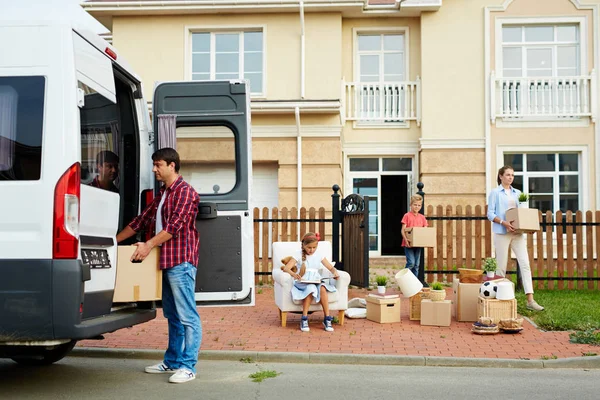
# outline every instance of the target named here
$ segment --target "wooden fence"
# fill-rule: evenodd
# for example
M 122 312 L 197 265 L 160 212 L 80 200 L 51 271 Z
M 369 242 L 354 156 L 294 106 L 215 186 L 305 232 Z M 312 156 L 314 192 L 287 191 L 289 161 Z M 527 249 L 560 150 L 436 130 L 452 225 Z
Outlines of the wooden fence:
M 529 259 L 535 286 L 540 289 L 600 289 L 597 257 L 600 246 L 600 211 L 574 212 L 570 211 L 553 213 L 549 211 L 545 213 L 539 213 L 541 228 L 539 232 L 527 234 L 527 244 Z M 492 246 L 491 223 L 485 216 L 487 212 L 485 208 L 480 206 L 472 207 L 456 207 L 428 206 L 426 216 L 437 231 L 437 246 L 426 250 L 425 272 L 427 281 L 440 280 L 452 280 L 448 273 L 454 273 L 458 267 L 480 268 L 484 258 L 492 256 Z M 516 260 L 512 258 L 507 271 L 515 273 L 516 269 Z
M 326 230 L 325 223 L 331 223 L 331 219 L 325 219 L 325 208 L 322 207 L 317 210 L 313 207 L 307 209 L 303 207 L 299 210 L 294 207 L 289 210 L 285 207 L 280 210 L 277 208 L 270 209 L 266 208 L 254 208 L 254 249 L 255 283 L 272 284 L 271 272 L 273 267 L 271 260 L 270 250 L 273 242 L 280 241 L 298 241 L 303 237 L 306 232 L 319 232 L 324 238 Z M 279 267 L 280 260 L 274 260 L 276 267 Z
M 540 215 L 541 231 L 527 235 L 527 246 L 534 283 L 537 288 L 560 289 L 600 289 L 599 267 L 597 258 L 600 247 L 600 211 L 554 213 L 548 212 Z M 481 268 L 483 259 L 492 256 L 493 247 L 490 221 L 486 217 L 486 208 L 481 206 L 454 207 L 430 206 L 425 211 L 430 224 L 437 229 L 437 246 L 425 250 L 425 276 L 427 281 L 450 281 L 460 267 Z M 272 267 L 270 252 L 272 241 L 298 241 L 307 232 L 320 232 L 323 236 L 332 219 L 325 219 L 325 208 L 296 209 L 254 208 L 254 255 L 256 283 L 272 283 L 271 273 Z M 509 273 L 516 273 L 516 261 L 512 258 L 507 269 Z M 275 263 L 279 268 L 279 259 Z

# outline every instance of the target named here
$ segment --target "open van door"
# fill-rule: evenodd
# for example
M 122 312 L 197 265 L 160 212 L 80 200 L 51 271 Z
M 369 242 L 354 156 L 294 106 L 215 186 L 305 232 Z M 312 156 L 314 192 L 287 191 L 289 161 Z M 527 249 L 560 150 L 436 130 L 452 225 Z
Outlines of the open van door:
M 199 211 L 196 223 L 200 238 L 199 257 L 196 284 L 196 300 L 208 305 L 229 305 L 233 304 L 254 305 L 254 269 L 252 216 L 249 203 L 250 199 L 252 166 L 251 148 L 249 87 L 244 80 L 228 81 L 176 82 L 158 84 L 155 89 L 153 107 L 154 131 L 159 136 L 166 130 L 159 126 L 160 117 L 174 119 L 178 140 L 176 145 L 182 161 L 181 173 L 185 180 L 193 186 L 200 195 Z

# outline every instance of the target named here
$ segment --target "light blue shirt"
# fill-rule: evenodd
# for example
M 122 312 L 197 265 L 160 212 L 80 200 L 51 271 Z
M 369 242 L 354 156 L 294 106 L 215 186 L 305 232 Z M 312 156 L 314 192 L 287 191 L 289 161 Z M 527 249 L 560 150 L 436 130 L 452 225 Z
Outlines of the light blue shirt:
M 507 194 L 501 184 L 490 192 L 488 199 L 488 206 L 487 217 L 492 223 L 492 232 L 496 234 L 506 234 L 507 232 L 505 227 L 500 224 L 492 222 L 496 216 L 502 220 L 506 220 L 506 212 L 509 207 L 509 200 L 513 198 L 516 208 L 519 204 L 518 197 L 521 192 L 511 186 L 510 190 L 510 194 Z

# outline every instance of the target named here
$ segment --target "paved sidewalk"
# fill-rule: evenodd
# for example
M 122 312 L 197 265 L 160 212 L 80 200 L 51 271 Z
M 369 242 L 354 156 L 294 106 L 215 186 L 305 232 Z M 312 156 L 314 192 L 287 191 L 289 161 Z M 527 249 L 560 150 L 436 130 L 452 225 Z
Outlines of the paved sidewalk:
M 401 298 L 401 323 L 389 324 L 380 324 L 364 319 L 345 319 L 344 326 L 334 325 L 335 332 L 324 332 L 321 322 L 323 317 L 322 312 L 316 312 L 309 316 L 311 331 L 306 333 L 299 331 L 300 315 L 289 313 L 287 327 L 281 328 L 272 288 L 257 288 L 256 305 L 252 307 L 199 307 L 203 330 L 202 351 L 264 352 L 275 353 L 297 353 L 297 357 L 306 354 L 410 356 L 533 360 L 579 358 L 600 361 L 599 357 L 583 357 L 583 353 L 600 353 L 600 348 L 588 345 L 570 344 L 568 332 L 542 332 L 526 321 L 522 332 L 517 334 L 500 334 L 488 336 L 471 334 L 471 323 L 452 321 L 451 327 L 437 327 L 421 326 L 418 321 L 410 321 L 408 315 L 408 299 Z M 159 309 L 157 318 L 147 323 L 105 335 L 105 340 L 96 341 L 92 340 L 78 342 L 78 347 L 93 348 L 165 350 L 167 343 L 167 322 Z M 365 297 L 368 292 L 363 289 L 350 289 L 349 298 Z M 448 299 L 452 299 L 452 291 L 447 289 Z

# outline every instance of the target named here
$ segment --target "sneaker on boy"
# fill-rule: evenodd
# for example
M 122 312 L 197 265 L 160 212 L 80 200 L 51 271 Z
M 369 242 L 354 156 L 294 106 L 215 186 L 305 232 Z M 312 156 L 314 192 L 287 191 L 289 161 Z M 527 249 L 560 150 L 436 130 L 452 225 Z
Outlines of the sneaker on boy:
M 306 332 L 310 331 L 309 325 L 308 322 L 308 318 L 303 316 L 301 319 L 300 326 L 300 330 L 304 332 Z
M 146 367 L 145 368 L 145 372 L 147 373 L 156 374 L 171 373 L 175 373 L 177 370 L 169 367 L 163 362 L 157 364 Z
M 333 332 L 334 330 L 332 326 L 332 318 L 331 316 L 327 316 L 327 318 L 326 316 L 323 322 L 324 328 L 324 329 L 329 332 Z
M 195 379 L 196 377 L 195 373 L 191 371 L 184 368 L 179 368 L 175 373 L 175 374 L 170 377 L 169 380 L 170 383 L 184 383 Z

